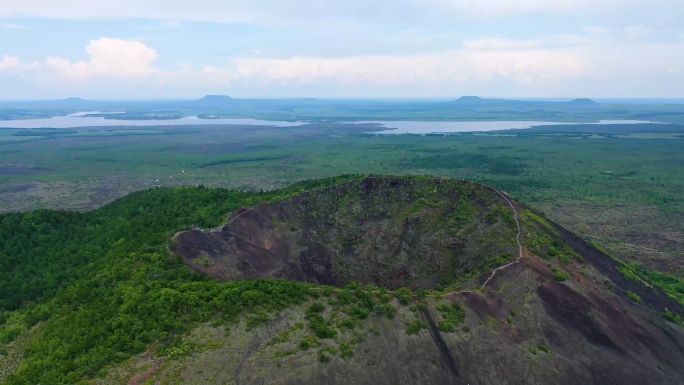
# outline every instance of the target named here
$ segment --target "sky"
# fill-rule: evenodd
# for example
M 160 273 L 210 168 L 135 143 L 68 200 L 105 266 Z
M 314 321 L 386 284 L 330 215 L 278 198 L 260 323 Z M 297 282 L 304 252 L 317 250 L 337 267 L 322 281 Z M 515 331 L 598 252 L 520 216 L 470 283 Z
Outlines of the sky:
M 524 98 L 546 97 L 643 98 L 684 98 L 684 6 L 677 0 L 175 0 L 0 0 L 0 100 L 78 98 L 94 99 L 168 99 L 193 98 L 208 94 L 222 94 L 240 98 L 325 97 L 335 98 L 447 98 L 465 95 Z

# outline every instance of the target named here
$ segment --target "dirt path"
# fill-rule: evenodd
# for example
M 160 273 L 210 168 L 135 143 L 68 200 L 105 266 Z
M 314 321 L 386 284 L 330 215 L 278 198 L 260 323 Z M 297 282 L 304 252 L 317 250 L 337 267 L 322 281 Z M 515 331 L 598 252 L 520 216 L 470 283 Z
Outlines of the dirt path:
M 484 282 L 479 291 L 483 291 L 486 287 L 489 282 L 495 277 L 497 272 L 507 268 L 520 262 L 523 257 L 523 252 L 522 245 L 520 241 L 521 232 L 521 228 L 517 211 L 511 200 L 503 193 L 491 187 L 487 186 L 501 196 L 508 204 L 511 208 L 513 212 L 516 225 L 518 231 L 516 237 L 516 241 L 519 250 L 519 254 L 515 261 L 499 267 L 493 270 L 487 280 Z M 436 295 L 429 295 L 432 297 L 441 296 L 445 296 L 469 293 L 475 293 L 475 290 L 462 290 L 464 291 L 453 292 Z
M 519 252 L 519 256 L 515 261 L 500 267 L 493 270 L 490 276 L 484 283 L 482 286 L 483 290 L 490 281 L 490 280 L 494 278 L 497 272 L 515 264 L 519 263 L 523 256 L 523 252 L 522 245 L 520 241 L 521 232 L 521 228 L 518 217 L 518 213 L 510 199 L 498 190 L 494 190 L 507 202 L 513 211 L 514 215 L 514 219 L 518 230 L 516 237 L 516 241 L 518 246 Z

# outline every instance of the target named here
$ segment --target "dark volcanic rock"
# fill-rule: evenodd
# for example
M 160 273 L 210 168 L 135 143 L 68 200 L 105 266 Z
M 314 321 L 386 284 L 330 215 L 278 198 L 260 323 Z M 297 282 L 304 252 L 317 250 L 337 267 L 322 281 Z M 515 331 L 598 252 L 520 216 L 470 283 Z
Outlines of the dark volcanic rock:
M 279 278 L 322 284 L 342 286 L 351 282 L 389 287 L 433 288 L 440 282 L 444 283 L 477 269 L 488 256 L 512 256 L 517 251 L 512 241 L 516 224 L 502 221 L 499 215 L 492 215 L 491 210 L 505 202 L 485 187 L 458 181 L 408 180 L 385 178 L 368 178 L 359 184 L 347 184 L 304 194 L 273 204 L 261 204 L 252 209 L 236 213 L 235 218 L 216 232 L 190 231 L 177 236 L 176 250 L 193 269 L 206 273 L 220 280 Z

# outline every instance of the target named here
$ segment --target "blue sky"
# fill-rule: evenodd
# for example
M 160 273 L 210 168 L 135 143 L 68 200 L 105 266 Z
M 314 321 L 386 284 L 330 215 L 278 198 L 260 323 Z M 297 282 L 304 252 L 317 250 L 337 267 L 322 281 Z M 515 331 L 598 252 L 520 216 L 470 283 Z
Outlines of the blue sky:
M 344 2 L 317 0 L 186 0 L 0 0 L 0 99 L 49 99 L 76 96 L 94 99 L 188 98 L 214 93 L 243 97 L 450 97 L 465 95 L 509 97 L 618 97 L 623 98 L 684 97 L 684 9 L 677 0 L 350 0 Z

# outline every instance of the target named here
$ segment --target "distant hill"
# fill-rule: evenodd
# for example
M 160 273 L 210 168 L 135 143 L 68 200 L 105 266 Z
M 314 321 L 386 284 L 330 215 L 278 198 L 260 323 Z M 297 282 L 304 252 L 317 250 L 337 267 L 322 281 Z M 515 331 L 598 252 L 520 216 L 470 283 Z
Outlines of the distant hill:
M 568 103 L 576 105 L 597 105 L 600 104 L 596 102 L 591 99 L 587 98 L 578 98 L 568 102 Z
M 91 101 L 78 97 L 68 97 L 70 98 L 61 99 L 49 100 L 45 101 L 45 103 L 56 104 L 77 104 L 90 103 Z
M 472 104 L 473 103 L 481 103 L 485 101 L 486 100 L 482 98 L 477 96 L 463 96 L 453 102 L 460 103 L 468 103 Z
M 211 106 L 219 106 L 234 101 L 235 99 L 229 96 L 225 95 L 207 95 L 195 101 L 199 104 Z

